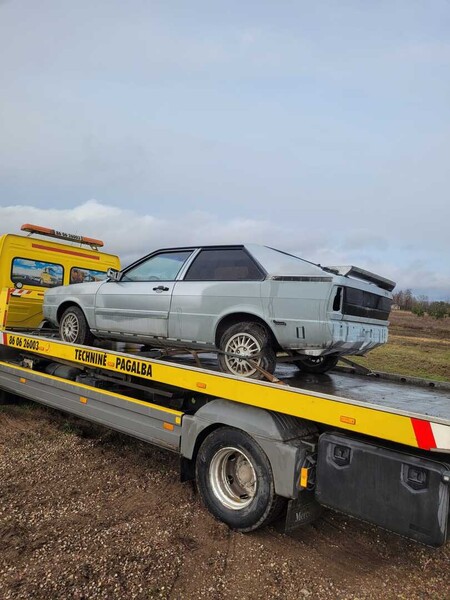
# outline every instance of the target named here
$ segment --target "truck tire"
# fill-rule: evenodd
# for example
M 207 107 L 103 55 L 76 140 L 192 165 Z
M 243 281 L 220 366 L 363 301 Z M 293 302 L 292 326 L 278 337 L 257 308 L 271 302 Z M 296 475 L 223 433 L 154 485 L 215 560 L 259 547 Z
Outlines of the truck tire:
M 5 390 L 1 389 L 0 390 L 0 406 L 3 405 L 8 405 L 14 403 L 14 396 Z
M 324 373 L 330 370 L 335 367 L 339 359 L 339 357 L 335 355 L 326 355 L 328 356 L 308 357 L 306 356 L 293 362 L 302 372 L 319 374 Z
M 71 306 L 65 310 L 60 321 L 59 327 L 60 337 L 64 341 L 76 344 L 88 345 L 92 345 L 94 338 L 90 330 L 85 317 L 81 309 L 76 306 Z
M 225 354 L 219 354 L 218 360 L 221 371 L 235 375 L 249 377 L 255 379 L 265 379 L 264 375 L 243 358 L 241 359 L 237 356 L 231 356 L 227 354 L 243 355 L 251 358 L 253 354 L 258 356 L 254 359 L 256 364 L 271 374 L 274 372 L 276 365 L 276 356 L 274 351 L 270 344 L 268 332 L 263 326 L 258 323 L 252 322 L 241 322 L 233 325 L 226 329 L 220 340 L 219 348 Z
M 249 532 L 267 524 L 279 515 L 286 501 L 275 493 L 272 469 L 266 454 L 253 438 L 241 430 L 228 427 L 222 427 L 215 430 L 203 441 L 196 458 L 196 480 L 199 491 L 205 505 L 213 515 L 236 531 Z

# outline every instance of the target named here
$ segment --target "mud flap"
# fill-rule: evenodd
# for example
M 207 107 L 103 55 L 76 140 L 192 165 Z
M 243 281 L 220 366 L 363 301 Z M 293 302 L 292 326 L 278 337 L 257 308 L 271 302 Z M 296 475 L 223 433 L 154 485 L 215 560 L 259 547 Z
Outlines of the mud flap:
M 440 546 L 446 542 L 448 534 L 450 483 L 450 464 L 352 439 L 340 434 L 326 433 L 320 437 L 317 463 L 315 496 L 319 503 L 355 517 L 365 520 L 402 535 L 431 546 Z
M 322 507 L 316 500 L 312 491 L 304 491 L 299 493 L 298 498 L 289 500 L 287 507 L 285 526 L 285 532 L 288 533 L 304 525 L 311 523 L 319 517 L 322 511 Z

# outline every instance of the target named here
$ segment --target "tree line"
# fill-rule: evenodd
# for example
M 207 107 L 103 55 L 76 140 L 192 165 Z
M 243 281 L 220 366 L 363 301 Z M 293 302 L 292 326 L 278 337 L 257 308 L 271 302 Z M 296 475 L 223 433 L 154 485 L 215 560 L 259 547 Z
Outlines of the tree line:
M 427 296 L 415 296 L 410 289 L 405 290 L 400 290 L 393 294 L 393 303 L 401 310 L 405 310 L 410 311 L 419 316 L 429 315 L 434 318 L 439 319 L 447 317 L 450 317 L 450 302 L 440 301 L 430 301 Z

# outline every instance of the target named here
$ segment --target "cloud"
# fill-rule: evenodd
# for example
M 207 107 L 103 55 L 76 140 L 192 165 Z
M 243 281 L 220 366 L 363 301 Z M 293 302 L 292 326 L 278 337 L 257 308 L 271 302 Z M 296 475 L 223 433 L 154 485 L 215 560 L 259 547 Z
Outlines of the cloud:
M 383 236 L 371 235 L 361 230 L 341 240 L 326 229 L 317 229 L 299 232 L 297 227 L 257 218 L 252 219 L 232 217 L 225 219 L 204 211 L 193 211 L 179 212 L 171 218 L 162 218 L 147 214 L 139 214 L 135 211 L 106 205 L 93 199 L 69 209 L 45 209 L 21 205 L 0 207 L 0 233 L 17 233 L 24 222 L 49 227 L 63 231 L 102 239 L 105 243 L 105 251 L 119 255 L 123 266 L 158 248 L 202 244 L 257 243 L 279 248 L 323 265 L 356 264 L 397 281 L 397 289 L 410 288 L 433 298 L 446 298 L 450 295 L 449 278 L 448 274 L 433 269 L 424 259 L 412 258 L 410 251 L 405 265 L 396 264 L 395 256 L 401 256 L 401 249 L 396 249 L 394 244 L 383 243 Z

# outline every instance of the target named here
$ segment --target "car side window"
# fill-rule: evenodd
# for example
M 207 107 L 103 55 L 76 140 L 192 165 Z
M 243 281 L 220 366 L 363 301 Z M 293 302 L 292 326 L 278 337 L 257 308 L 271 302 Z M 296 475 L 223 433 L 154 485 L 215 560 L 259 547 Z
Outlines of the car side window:
M 170 281 L 175 280 L 176 276 L 187 259 L 191 255 L 192 251 L 179 251 L 177 252 L 167 252 L 158 254 L 151 257 L 125 272 L 120 281 Z
M 264 275 L 257 265 L 247 253 L 242 248 L 233 248 L 231 249 L 205 249 L 200 252 L 189 269 L 184 279 L 186 281 L 245 281 L 260 280 L 264 279 Z

